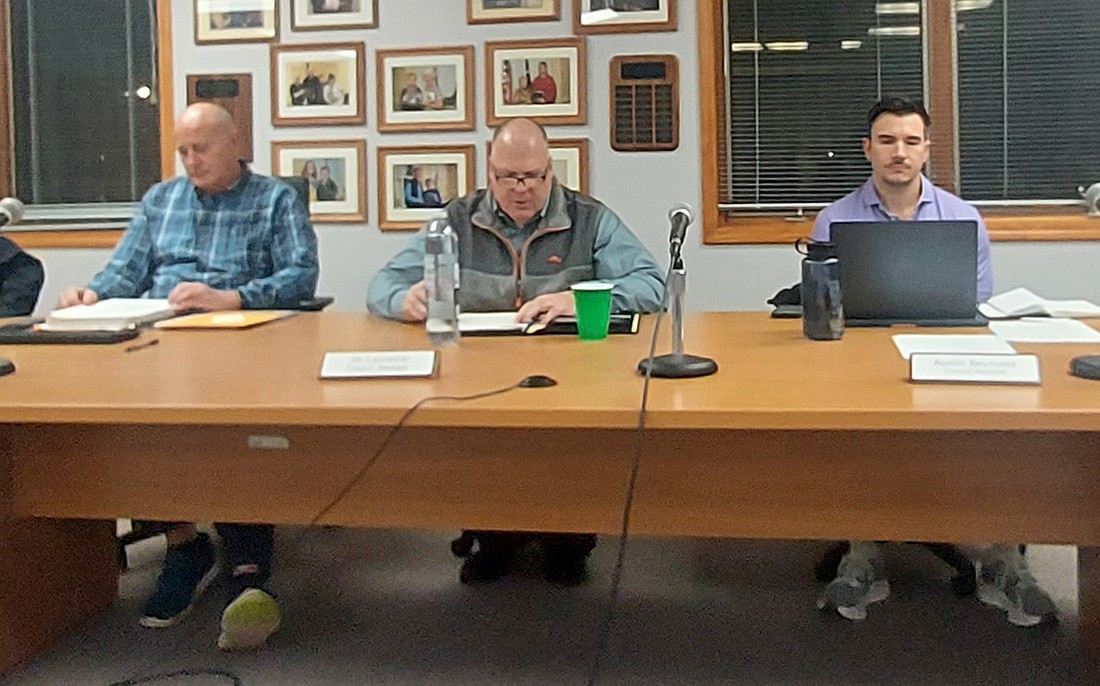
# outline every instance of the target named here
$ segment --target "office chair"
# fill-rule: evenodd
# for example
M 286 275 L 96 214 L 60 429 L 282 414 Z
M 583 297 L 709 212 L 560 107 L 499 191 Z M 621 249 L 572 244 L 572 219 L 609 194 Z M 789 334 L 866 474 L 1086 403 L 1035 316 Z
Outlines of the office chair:
M 277 176 L 275 178 L 285 183 L 294 189 L 301 203 L 308 213 L 310 209 L 310 186 L 308 181 L 305 177 L 299 176 Z
M 25 252 L 7 237 L 0 237 L 0 318 L 27 316 L 34 311 L 44 283 L 44 269 L 41 261 Z

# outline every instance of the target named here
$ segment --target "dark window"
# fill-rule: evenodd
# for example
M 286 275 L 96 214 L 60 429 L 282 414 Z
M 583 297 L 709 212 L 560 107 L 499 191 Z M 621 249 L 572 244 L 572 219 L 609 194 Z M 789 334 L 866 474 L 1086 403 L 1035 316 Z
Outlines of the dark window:
M 156 24 L 154 0 L 88 0 L 61 3 L 56 0 L 12 0 L 11 9 L 12 95 L 15 138 L 14 173 L 16 193 L 29 204 L 124 202 L 138 200 L 159 177 L 159 119 L 156 76 Z
M 956 28 L 957 32 L 960 194 L 972 201 L 994 201 L 1077 200 L 1077 188 L 1100 181 L 1100 27 L 1096 0 L 1044 0 L 1040 2 L 992 0 L 956 0 Z
M 721 204 L 728 210 L 772 210 L 822 207 L 864 183 L 870 171 L 861 149 L 867 110 L 882 93 L 924 97 L 924 67 L 921 3 L 917 2 L 878 3 L 871 0 L 841 3 L 830 0 L 728 0 L 728 153 L 720 190 Z

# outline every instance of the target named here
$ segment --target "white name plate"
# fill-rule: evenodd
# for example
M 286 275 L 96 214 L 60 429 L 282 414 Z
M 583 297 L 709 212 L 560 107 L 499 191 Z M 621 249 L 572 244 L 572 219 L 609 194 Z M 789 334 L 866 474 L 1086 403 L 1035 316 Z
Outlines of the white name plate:
M 916 382 L 925 382 L 1011 384 L 1040 384 L 1040 370 L 1037 356 L 1029 354 L 973 354 L 913 353 L 910 358 L 910 380 Z

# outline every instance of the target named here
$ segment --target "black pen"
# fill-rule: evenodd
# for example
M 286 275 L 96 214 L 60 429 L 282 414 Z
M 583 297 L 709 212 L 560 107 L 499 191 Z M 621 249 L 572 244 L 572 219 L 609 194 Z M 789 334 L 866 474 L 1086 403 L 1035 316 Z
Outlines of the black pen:
M 126 347 L 124 352 L 132 352 L 153 346 L 159 343 L 159 339 L 153 339 L 137 344 Z

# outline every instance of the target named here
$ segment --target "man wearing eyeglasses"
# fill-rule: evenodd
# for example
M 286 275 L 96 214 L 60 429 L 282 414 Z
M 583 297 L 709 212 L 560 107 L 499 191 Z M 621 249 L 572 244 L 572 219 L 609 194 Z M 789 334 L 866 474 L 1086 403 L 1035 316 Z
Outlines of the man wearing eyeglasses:
M 575 315 L 571 284 L 596 278 L 613 284 L 611 310 L 621 312 L 652 312 L 660 306 L 664 275 L 652 256 L 616 215 L 599 201 L 562 186 L 554 176 L 546 133 L 541 126 L 527 119 L 514 119 L 499 127 L 493 137 L 489 159 L 489 187 L 450 202 L 445 209 L 447 220 L 458 235 L 461 278 L 458 300 L 462 311 L 517 311 L 517 321 L 548 323 L 557 317 Z M 459 577 L 463 583 L 484 583 L 508 574 L 516 553 L 535 540 L 545 551 L 547 578 L 558 583 L 575 586 L 587 578 L 586 559 L 595 544 L 595 535 L 466 531 L 456 551 L 467 557 Z M 423 322 L 427 315 L 427 294 L 423 276 L 425 230 L 421 230 L 379 273 L 369 285 L 367 303 L 373 314 L 409 322 Z

